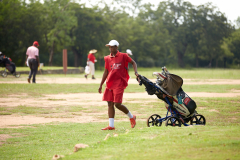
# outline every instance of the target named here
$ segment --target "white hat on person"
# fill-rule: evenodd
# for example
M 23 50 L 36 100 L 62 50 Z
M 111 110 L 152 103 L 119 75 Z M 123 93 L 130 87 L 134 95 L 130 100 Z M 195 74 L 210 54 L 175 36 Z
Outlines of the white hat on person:
M 104 46 L 119 46 L 119 45 L 118 41 L 114 40 L 112 40 L 107 44 Z
M 0 52 L 0 56 L 2 54 L 1 50 Z
M 90 53 L 96 53 L 98 51 L 95 49 L 93 49 L 88 52 Z
M 132 51 L 129 49 L 127 49 L 126 52 L 127 54 L 132 55 Z

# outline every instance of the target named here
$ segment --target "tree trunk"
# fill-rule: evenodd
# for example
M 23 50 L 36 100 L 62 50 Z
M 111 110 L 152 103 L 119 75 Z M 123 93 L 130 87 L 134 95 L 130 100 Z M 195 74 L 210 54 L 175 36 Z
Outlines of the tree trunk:
M 53 41 L 52 47 L 50 49 L 49 64 L 49 66 L 52 66 L 52 62 L 54 51 L 54 43 Z
M 198 54 L 196 54 L 196 68 L 200 67 L 199 66 Z
M 182 67 L 180 68 L 184 67 L 183 60 L 183 53 L 181 51 L 177 51 L 178 57 L 178 63 L 179 67 Z
M 101 61 L 102 55 L 99 54 L 98 57 L 97 62 L 99 71 L 100 70 L 102 69 Z
M 212 64 L 212 59 L 211 59 L 208 65 L 209 68 L 211 68 Z
M 83 66 L 82 62 L 83 56 L 80 51 L 78 55 L 79 61 L 79 66 Z M 87 65 L 86 64 L 87 59 L 84 63 L 86 63 L 83 65 Z
M 185 66 L 183 60 L 184 55 L 186 51 L 188 44 L 189 43 L 183 42 L 182 43 L 182 48 L 184 48 L 177 51 L 178 59 L 178 63 L 179 67 L 183 68 Z
M 223 61 L 224 59 L 224 68 L 226 68 L 226 57 L 224 57 Z
M 74 67 L 79 67 L 79 65 L 78 54 L 74 52 Z
M 79 67 L 80 63 L 79 64 L 80 59 L 79 61 L 79 55 L 78 51 L 74 48 L 72 46 L 72 50 L 74 54 L 74 65 L 75 67 Z

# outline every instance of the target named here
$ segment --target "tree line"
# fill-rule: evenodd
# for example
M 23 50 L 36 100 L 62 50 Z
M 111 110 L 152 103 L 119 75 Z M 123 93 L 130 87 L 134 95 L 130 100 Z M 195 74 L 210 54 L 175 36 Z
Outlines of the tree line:
M 40 45 L 40 61 L 47 65 L 62 65 L 62 49 L 68 49 L 68 65 L 77 67 L 86 65 L 86 60 L 89 50 L 94 49 L 99 50 L 95 57 L 99 60 L 97 67 L 103 67 L 103 57 L 109 54 L 108 48 L 104 45 L 114 38 L 120 43 L 119 50 L 124 53 L 127 49 L 131 49 L 133 53 L 133 58 L 140 67 L 159 67 L 164 65 L 176 67 L 237 67 L 240 63 L 240 29 L 236 29 L 229 21 L 224 14 L 219 11 L 218 8 L 209 3 L 203 5 L 195 6 L 189 2 L 181 0 L 171 0 L 160 2 L 157 7 L 153 9 L 153 4 L 141 4 L 141 0 L 118 0 L 114 1 L 115 5 L 106 3 L 102 1 L 90 8 L 86 7 L 84 3 L 67 0 L 43 0 L 45 1 L 33 0 L 28 1 L 22 0 L 0 0 L 0 49 L 5 55 L 9 57 L 19 66 L 24 66 L 26 50 L 34 41 L 38 41 Z M 240 16 L 236 22 L 240 25 Z

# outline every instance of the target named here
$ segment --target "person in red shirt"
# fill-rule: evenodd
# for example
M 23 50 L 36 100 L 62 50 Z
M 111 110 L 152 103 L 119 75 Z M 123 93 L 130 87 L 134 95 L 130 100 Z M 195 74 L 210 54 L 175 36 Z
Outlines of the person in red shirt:
M 118 109 L 125 113 L 130 119 L 131 127 L 134 128 L 136 124 L 136 116 L 131 114 L 127 107 L 122 104 L 122 101 L 124 90 L 128 85 L 128 81 L 129 77 L 128 72 L 128 63 L 131 63 L 135 72 L 135 75 L 138 76 L 137 69 L 137 65 L 135 61 L 125 53 L 118 52 L 118 48 L 119 44 L 116 40 L 112 40 L 105 46 L 109 47 L 110 53 L 110 55 L 104 57 L 105 63 L 105 68 L 102 79 L 99 89 L 98 88 L 99 93 L 102 93 L 102 86 L 106 79 L 106 87 L 103 96 L 103 101 L 107 101 L 108 105 L 109 126 L 105 128 L 102 128 L 102 130 L 115 130 L 114 123 L 115 110 L 114 106 Z
M 91 75 L 92 73 L 92 79 L 95 79 L 94 75 L 95 73 L 95 68 L 94 63 L 97 62 L 97 61 L 94 54 L 98 51 L 95 49 L 92 50 L 91 49 L 88 55 L 87 62 L 87 66 L 89 66 L 90 70 Z M 87 79 L 88 74 L 86 74 L 85 77 Z

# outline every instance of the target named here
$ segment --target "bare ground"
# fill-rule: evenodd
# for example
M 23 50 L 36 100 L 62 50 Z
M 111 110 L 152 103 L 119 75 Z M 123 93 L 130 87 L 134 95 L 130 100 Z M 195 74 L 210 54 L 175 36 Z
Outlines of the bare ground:
M 20 105 L 24 106 L 45 108 L 58 107 L 63 106 L 67 107 L 80 105 L 84 107 L 95 106 L 104 106 L 108 104 L 102 101 L 102 94 L 94 93 L 79 93 L 75 94 L 68 94 L 46 95 L 43 97 L 37 98 L 31 99 L 33 98 L 22 98 L 18 96 L 13 95 L 8 98 L 0 98 L 0 107 L 16 107 Z M 55 122 L 75 122 L 79 123 L 100 122 L 106 122 L 109 120 L 100 120 L 96 118 L 96 114 L 88 113 L 80 112 L 81 115 L 74 115 L 71 117 L 61 117 L 60 113 L 51 114 L 53 117 L 48 118 L 46 117 L 41 117 L 30 115 L 26 116 L 26 115 L 22 116 L 18 115 L 0 115 L 0 128 L 15 127 L 13 126 L 35 124 Z M 156 95 L 151 96 L 146 93 L 124 93 L 124 99 L 123 103 L 126 102 L 131 102 L 131 99 L 146 99 L 146 101 L 157 101 Z M 187 93 L 191 97 L 233 97 L 240 96 L 240 93 L 206 93 L 200 92 L 202 93 Z M 101 112 L 97 115 L 107 115 L 107 108 L 106 106 L 106 111 Z M 143 103 L 141 102 L 134 101 L 134 103 Z M 54 116 L 59 117 L 60 118 L 54 118 Z
M 37 76 L 36 81 L 41 84 L 42 83 L 48 83 L 67 84 L 74 84 L 72 83 L 78 84 L 76 83 L 83 84 L 89 84 L 91 83 L 96 84 L 100 84 L 101 80 L 100 78 L 93 80 L 90 78 L 87 79 L 83 78 L 71 78 L 67 77 L 57 78 L 51 78 L 43 76 Z M 184 84 L 194 85 L 205 84 L 240 84 L 240 79 L 184 79 Z M 0 83 L 28 83 L 27 80 L 27 78 L 19 77 L 21 78 L 14 78 L 8 79 L 8 81 L 5 79 L 0 77 Z M 129 80 L 129 84 L 138 84 L 138 83 L 135 78 L 130 78 Z M 155 82 L 155 79 L 149 79 L 154 82 Z
M 99 112 L 94 114 L 90 113 L 81 112 L 80 115 L 74 115 L 71 117 L 61 117 L 61 115 L 53 115 L 60 118 L 49 117 L 40 117 L 32 115 L 25 115 L 23 116 L 14 114 L 10 115 L 0 115 L 0 128 L 20 127 L 23 125 L 35 124 L 55 122 L 74 122 L 78 123 L 99 122 L 107 122 L 109 119 L 97 119 L 95 114 L 101 115 L 107 115 L 107 107 L 106 102 L 102 102 L 102 94 L 94 93 L 78 93 L 76 94 L 66 94 L 44 95 L 43 97 L 35 98 L 24 98 L 27 96 L 21 95 L 12 95 L 7 98 L 0 98 L 0 107 L 16 107 L 20 105 L 24 106 L 35 107 L 39 107 L 43 108 L 65 106 L 78 106 L 80 105 L 87 108 L 87 107 L 96 105 L 101 106 L 106 106 L 106 111 Z M 100 84 L 100 79 L 93 80 L 89 79 L 88 80 L 81 78 L 38 78 L 36 83 L 96 83 Z M 186 84 L 196 85 L 201 84 L 240 84 L 240 80 L 222 80 L 218 79 L 202 80 L 197 80 L 188 79 L 184 80 L 185 85 Z M 191 97 L 235 97 L 240 96 L 240 92 L 237 90 L 232 90 L 232 93 L 220 93 L 194 92 L 186 93 Z M 146 101 L 158 101 L 155 95 L 151 96 L 145 92 L 143 93 L 124 93 L 124 99 L 123 103 L 127 102 L 131 103 L 131 99 L 146 99 Z M 23 79 L 15 79 L 10 81 L 0 81 L 0 83 L 27 83 L 27 81 L 23 81 Z M 130 79 L 129 84 L 137 84 L 136 79 Z M 140 101 L 134 101 L 134 103 L 143 103 Z M 129 119 L 126 118 L 118 121 L 124 121 Z M 215 110 L 212 112 L 216 112 Z

